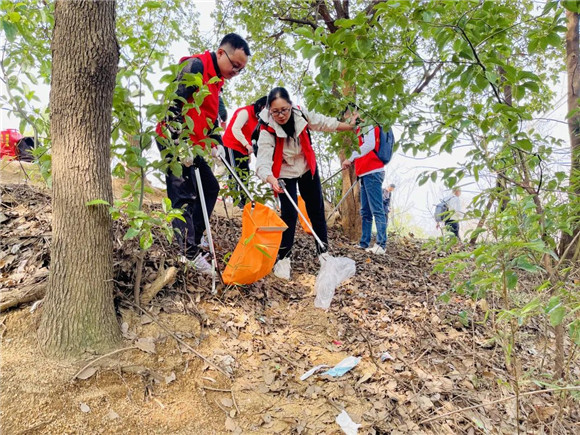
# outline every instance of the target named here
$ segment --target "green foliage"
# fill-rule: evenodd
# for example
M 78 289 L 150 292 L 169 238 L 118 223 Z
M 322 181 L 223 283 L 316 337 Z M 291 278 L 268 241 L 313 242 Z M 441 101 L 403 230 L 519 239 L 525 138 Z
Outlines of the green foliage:
M 172 219 L 177 219 L 184 220 L 181 209 L 172 209 L 169 198 L 164 198 L 161 210 L 155 209 L 144 211 L 136 201 L 131 202 L 123 199 L 116 201 L 110 209 L 111 214 L 114 219 L 124 218 L 129 224 L 129 228 L 124 236 L 123 240 L 129 240 L 138 237 L 140 246 L 142 250 L 147 250 L 153 245 L 153 232 L 156 228 L 161 230 L 169 242 L 173 241 L 174 231 L 171 225 Z M 126 198 L 132 195 L 130 188 L 125 188 Z
M 50 41 L 53 23 L 53 2 L 30 0 L 18 2 L 10 0 L 0 0 L 2 13 L 0 18 L 5 39 L 0 67 L 1 77 L 8 92 L 0 95 L 0 100 L 5 108 L 21 119 L 19 130 L 35 137 L 36 144 L 41 144 L 44 148 L 36 153 L 46 157 L 42 160 L 41 172 L 46 179 L 50 181 L 50 155 L 47 151 L 50 147 L 48 108 L 40 104 L 42 100 L 41 89 L 50 83 L 51 60 Z

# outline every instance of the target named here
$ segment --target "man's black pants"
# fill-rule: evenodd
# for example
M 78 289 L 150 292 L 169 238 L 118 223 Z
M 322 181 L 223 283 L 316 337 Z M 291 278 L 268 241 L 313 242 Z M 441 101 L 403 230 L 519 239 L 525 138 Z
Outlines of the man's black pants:
M 219 192 L 219 184 L 208 164 L 200 155 L 194 159 L 194 164 L 189 167 L 182 166 L 182 174 L 179 178 L 169 170 L 166 176 L 167 192 L 173 208 L 184 208 L 183 216 L 185 220 L 175 219 L 171 222 L 176 232 L 176 240 L 187 258 L 192 259 L 197 255 L 203 233 L 206 229 L 200 197 L 195 176 L 195 167 L 199 168 L 200 175 L 208 216 L 212 214 Z
M 459 240 L 459 222 L 457 221 L 451 220 L 447 220 L 446 219 L 445 224 L 449 231 L 451 231 Z

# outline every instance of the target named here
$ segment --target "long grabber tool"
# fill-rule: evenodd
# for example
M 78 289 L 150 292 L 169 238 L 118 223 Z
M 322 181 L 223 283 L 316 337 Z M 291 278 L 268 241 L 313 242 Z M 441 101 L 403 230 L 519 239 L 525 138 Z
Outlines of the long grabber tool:
M 219 278 L 221 283 L 224 284 L 223 279 L 221 273 L 218 268 L 217 257 L 215 251 L 212 234 L 210 226 L 209 217 L 206 206 L 205 197 L 200 174 L 199 168 L 195 166 L 195 174 L 202 210 L 204 220 L 206 228 L 207 237 L 210 250 L 212 257 L 212 294 L 216 294 L 216 273 Z
M 286 196 L 301 217 L 304 223 L 305 223 L 312 233 L 312 234 L 321 247 L 323 251 L 327 248 L 325 245 L 317 235 L 313 229 L 308 219 L 302 212 L 299 208 L 296 203 L 288 192 L 286 188 L 285 182 L 279 178 L 278 182 L 280 186 L 283 190 Z
M 353 276 L 356 272 L 356 266 L 354 260 L 344 257 L 334 257 L 326 252 L 319 256 L 321 267 L 316 277 L 315 286 L 316 296 L 314 306 L 328 310 L 336 288 L 340 285 L 347 279 Z M 320 239 L 304 215 L 300 210 L 293 198 L 289 194 L 283 180 L 277 180 L 280 186 L 288 199 L 311 231 L 316 240 L 322 248 L 322 252 L 326 251 L 326 247 Z
M 229 163 L 224 157 L 220 156 L 221 161 L 234 178 L 236 181 L 253 204 L 255 202 L 253 196 L 245 185 L 239 177 L 239 176 L 236 171 Z
M 344 169 L 341 168 L 336 172 L 321 182 L 321 185 L 323 185 L 332 179 L 343 171 Z
M 343 196 L 339 202 L 328 216 L 327 220 L 328 219 L 330 219 L 338 209 L 343 202 L 348 196 L 349 194 L 353 189 L 359 181 L 358 177 L 355 181 L 347 191 L 344 196 Z

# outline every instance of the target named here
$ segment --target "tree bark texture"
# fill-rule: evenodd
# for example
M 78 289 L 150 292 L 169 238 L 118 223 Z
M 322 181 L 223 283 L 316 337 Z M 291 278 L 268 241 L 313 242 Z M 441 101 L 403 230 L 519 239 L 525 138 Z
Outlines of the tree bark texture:
M 571 158 L 570 181 L 570 192 L 569 196 L 570 210 L 574 215 L 572 234 L 563 234 L 559 252 L 563 253 L 574 238 L 580 229 L 580 223 L 578 217 L 578 212 L 580 207 L 580 113 L 577 112 L 568 119 L 568 125 L 570 138 Z M 579 14 L 567 10 L 566 15 L 567 19 L 566 48 L 568 83 L 568 113 L 579 109 L 578 101 L 580 97 L 580 77 Z M 570 259 L 576 248 L 573 246 L 568 250 Z
M 55 23 L 52 42 L 52 81 L 50 94 L 53 192 L 53 235 L 49 281 L 39 331 L 39 341 L 48 354 L 60 357 L 77 357 L 86 352 L 105 352 L 116 346 L 120 339 L 120 331 L 113 304 L 113 292 L 112 221 L 106 205 L 85 205 L 89 200 L 100 199 L 112 202 L 112 184 L 110 172 L 110 141 L 112 100 L 119 55 L 115 32 L 115 1 L 62 0 L 55 3 Z
M 362 231 L 362 220 L 360 214 L 360 185 L 355 186 L 353 190 L 349 192 L 348 191 L 357 179 L 353 165 L 348 171 L 343 171 L 342 176 L 342 197 L 348 192 L 348 197 L 345 199 L 340 208 L 341 223 L 344 234 L 351 240 L 357 240 L 360 238 Z M 339 156 L 341 163 L 346 157 L 345 152 L 340 152 Z

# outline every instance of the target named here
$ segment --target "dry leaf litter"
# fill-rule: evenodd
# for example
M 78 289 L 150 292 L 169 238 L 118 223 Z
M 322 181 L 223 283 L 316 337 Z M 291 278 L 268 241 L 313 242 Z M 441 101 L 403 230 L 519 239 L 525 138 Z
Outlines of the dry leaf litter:
M 40 354 L 35 337 L 41 309 L 28 304 L 6 312 L 0 322 L 2 338 L 2 371 L 1 421 L 3 433 L 200 433 L 329 434 L 342 433 L 336 418 L 345 410 L 354 430 L 364 434 L 477 433 L 516 434 L 518 423 L 522 433 L 575 433 L 580 417 L 576 401 L 555 399 L 550 393 L 522 397 L 518 414 L 514 399 L 468 410 L 422 424 L 428 418 L 511 396 L 510 375 L 501 348 L 493 341 L 493 332 L 484 318 L 486 305 L 455 296 L 448 304 L 438 298 L 450 285 L 444 276 L 430 273 L 437 253 L 423 248 L 419 240 L 390 237 L 386 256 L 375 257 L 357 249 L 335 229 L 330 230 L 332 254 L 354 258 L 358 274 L 337 290 L 329 312 L 314 308 L 314 280 L 319 267 L 313 251 L 313 239 L 298 233 L 293 255 L 291 283 L 270 276 L 244 288 L 221 288 L 217 296 L 210 296 L 210 280 L 176 263 L 177 251 L 159 236 L 145 257 L 142 283 L 145 290 L 156 279 L 161 266 L 178 268 L 176 280 L 161 290 L 146 308 L 147 316 L 131 304 L 138 246 L 136 241 L 123 242 L 124 224 L 114 223 L 116 306 L 124 339 L 123 350 L 93 363 L 94 355 L 81 362 L 57 363 Z M 51 209 L 49 192 L 19 184 L 1 187 L 0 226 L 0 295 L 4 304 L 16 290 L 41 286 L 48 280 Z M 218 204 L 211 223 L 218 254 L 221 258 L 234 249 L 240 233 L 240 217 L 225 217 Z M 527 352 L 518 352 L 520 368 L 535 367 L 544 343 L 534 328 L 528 331 Z M 322 373 L 351 355 L 361 361 L 343 375 L 334 377 Z M 300 377 L 317 365 L 327 366 L 302 381 Z M 524 379 L 521 392 L 542 389 Z M 469 311 L 471 322 L 465 326 L 458 314 Z

